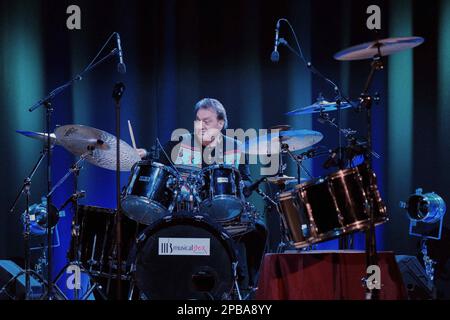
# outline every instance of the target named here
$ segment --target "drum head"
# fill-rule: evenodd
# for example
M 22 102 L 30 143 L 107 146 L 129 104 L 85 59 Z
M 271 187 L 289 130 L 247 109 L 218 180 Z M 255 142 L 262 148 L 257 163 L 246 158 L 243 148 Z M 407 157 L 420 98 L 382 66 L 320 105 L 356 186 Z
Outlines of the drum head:
M 181 214 L 164 218 L 147 228 L 139 239 L 136 252 L 136 270 L 135 275 L 136 285 L 144 299 L 160 300 L 167 299 L 226 299 L 230 297 L 234 282 L 233 264 L 236 260 L 235 251 L 233 244 L 229 236 L 219 227 L 203 216 L 193 216 L 185 212 Z
M 121 205 L 124 212 L 128 217 L 142 224 L 149 225 L 159 219 L 171 213 L 163 206 L 157 202 L 141 196 L 130 195 L 122 199 Z
M 232 220 L 239 216 L 243 210 L 243 204 L 238 198 L 231 196 L 223 195 L 215 196 L 212 200 L 208 199 L 203 201 L 200 205 L 201 210 L 207 214 L 211 217 L 219 221 L 225 221 Z

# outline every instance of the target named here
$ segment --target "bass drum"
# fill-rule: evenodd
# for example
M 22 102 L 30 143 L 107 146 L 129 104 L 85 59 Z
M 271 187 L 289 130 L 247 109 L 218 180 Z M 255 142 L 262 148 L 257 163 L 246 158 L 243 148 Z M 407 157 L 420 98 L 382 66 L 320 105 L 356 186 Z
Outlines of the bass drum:
M 216 300 L 231 299 L 233 293 L 237 263 L 235 247 L 229 235 L 219 226 L 204 216 L 198 215 L 194 216 L 189 212 L 182 212 L 175 215 L 165 217 L 146 228 L 139 238 L 135 250 L 135 269 L 134 280 L 141 299 L 161 300 L 172 299 Z

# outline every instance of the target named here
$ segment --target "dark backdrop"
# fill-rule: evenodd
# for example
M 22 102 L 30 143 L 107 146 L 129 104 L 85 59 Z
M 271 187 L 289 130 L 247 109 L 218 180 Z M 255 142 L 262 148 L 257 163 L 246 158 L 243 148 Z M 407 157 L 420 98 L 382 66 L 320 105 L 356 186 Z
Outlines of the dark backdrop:
M 16 257 L 22 254 L 21 220 L 18 214 L 24 207 L 22 202 L 15 214 L 9 214 L 8 209 L 23 179 L 31 168 L 41 149 L 40 143 L 15 134 L 15 130 L 44 131 L 44 113 L 41 108 L 29 114 L 28 107 L 52 89 L 82 70 L 113 31 L 120 32 L 128 73 L 120 76 L 116 71 L 116 61 L 107 62 L 54 100 L 52 126 L 76 123 L 114 132 L 114 106 L 110 95 L 115 81 L 123 81 L 127 87 L 122 102 L 122 138 L 130 143 L 126 120 L 131 120 L 138 146 L 150 147 L 158 137 L 165 142 L 174 128 L 192 128 L 193 106 L 201 97 L 216 97 L 226 106 L 231 128 L 266 128 L 279 124 L 290 124 L 296 129 L 305 128 L 321 131 L 325 137 L 321 144 L 330 147 L 337 147 L 337 136 L 333 130 L 317 122 L 315 116 L 287 117 L 283 114 L 293 108 L 310 105 L 321 91 L 328 100 L 334 99 L 332 89 L 321 80 L 312 76 L 286 48 L 280 48 L 280 63 L 270 63 L 276 19 L 282 17 L 289 18 L 297 32 L 305 55 L 325 74 L 339 84 L 346 95 L 356 97 L 361 91 L 369 70 L 369 61 L 339 62 L 332 58 L 334 53 L 351 45 L 374 40 L 374 34 L 366 28 L 366 6 L 377 3 L 381 8 L 382 20 L 381 37 L 418 35 L 427 39 L 420 47 L 394 55 L 386 60 L 386 69 L 376 76 L 372 91 L 381 93 L 381 102 L 373 108 L 374 148 L 382 157 L 374 162 L 381 191 L 389 210 L 390 222 L 378 228 L 378 249 L 415 254 L 417 241 L 408 237 L 408 218 L 397 206 L 419 185 L 427 191 L 436 191 L 446 199 L 450 196 L 448 160 L 450 153 L 448 135 L 450 72 L 450 1 L 258 1 L 254 0 L 242 1 L 18 1 L 1 1 L 0 10 L 0 105 L 2 109 L 0 132 L 2 155 L 0 159 L 2 190 L 0 194 L 0 257 Z M 113 208 L 115 204 L 114 172 L 86 165 L 80 176 L 80 187 L 88 193 L 83 203 Z M 55 148 L 52 174 L 53 182 L 63 175 L 74 159 L 66 150 Z M 58 268 L 63 265 L 69 239 L 71 212 L 59 224 L 62 246 L 56 250 Z M 80 5 L 83 29 L 71 31 L 66 28 L 66 7 L 71 4 Z M 346 110 L 343 114 L 343 125 L 357 130 L 365 137 L 365 115 Z M 45 189 L 45 169 L 41 166 L 32 183 L 32 202 L 38 202 Z M 54 200 L 58 206 L 71 194 L 72 182 L 68 181 L 55 195 Z M 317 176 L 326 173 L 321 167 L 323 159 L 307 164 Z M 284 24 L 280 35 L 294 45 L 293 38 Z M 267 217 L 269 229 L 275 230 L 274 217 Z M 263 205 L 257 195 L 251 198 L 262 211 Z M 356 247 L 362 249 L 364 244 L 359 234 Z M 321 247 L 337 248 L 334 241 Z M 122 174 L 122 183 L 126 184 L 127 174 Z M 252 171 L 256 178 L 259 170 L 256 166 Z M 291 163 L 290 174 L 296 174 Z

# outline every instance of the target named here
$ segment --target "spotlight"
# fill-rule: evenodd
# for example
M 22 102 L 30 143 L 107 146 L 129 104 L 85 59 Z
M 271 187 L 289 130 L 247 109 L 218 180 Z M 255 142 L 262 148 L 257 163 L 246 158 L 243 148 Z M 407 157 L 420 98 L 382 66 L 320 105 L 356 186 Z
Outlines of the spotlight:
M 31 205 L 29 208 L 30 216 L 30 231 L 32 235 L 39 236 L 46 234 L 48 221 L 50 220 L 50 224 L 51 228 L 55 227 L 59 220 L 60 214 L 55 206 L 51 205 L 50 210 L 50 215 L 47 214 L 47 202 L 45 197 L 41 197 L 41 203 Z M 25 225 L 25 217 L 26 213 L 24 212 L 22 215 L 23 222 Z M 50 219 L 47 218 L 50 216 Z
M 441 235 L 443 218 L 446 212 L 446 205 L 444 200 L 437 194 L 433 192 L 423 194 L 423 188 L 418 188 L 409 198 L 407 202 L 401 201 L 400 203 L 400 207 L 406 209 L 410 220 L 410 235 L 419 236 L 427 238 L 437 239 L 439 240 Z M 439 223 L 439 233 L 437 237 L 430 236 L 423 231 L 418 234 L 417 232 L 413 232 L 413 227 L 428 225 L 431 225 Z M 431 230 L 431 228 L 421 228 L 424 230 Z

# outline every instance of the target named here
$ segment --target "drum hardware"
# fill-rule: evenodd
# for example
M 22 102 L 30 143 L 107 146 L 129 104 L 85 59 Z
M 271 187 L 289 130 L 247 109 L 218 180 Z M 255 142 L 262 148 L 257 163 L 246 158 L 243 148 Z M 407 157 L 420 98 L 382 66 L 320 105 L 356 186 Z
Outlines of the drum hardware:
M 79 250 L 79 231 L 80 227 L 78 224 L 78 200 L 85 197 L 85 191 L 82 190 L 78 191 L 78 179 L 80 171 L 82 168 L 81 164 L 85 159 L 87 155 L 93 151 L 93 146 L 91 150 L 80 156 L 80 159 L 70 168 L 69 172 L 56 183 L 49 195 L 51 196 L 58 187 L 73 173 L 74 177 L 74 192 L 63 204 L 58 211 L 62 210 L 70 203 L 72 203 L 74 212 L 74 216 L 72 224 L 72 241 L 74 241 L 74 250 L 73 254 L 74 260 L 70 260 L 60 271 L 54 279 L 54 283 L 57 283 L 69 266 L 77 266 L 81 272 L 87 273 L 90 275 L 89 271 L 84 268 L 81 263 L 78 250 Z M 95 283 L 81 298 L 81 300 L 87 299 L 93 291 L 99 286 Z M 74 299 L 79 300 L 79 288 L 76 284 L 74 287 Z
M 25 178 L 21 188 L 18 193 L 9 211 L 11 213 L 13 213 L 19 200 L 22 195 L 25 195 L 25 201 L 26 207 L 24 217 L 24 230 L 23 234 L 24 242 L 24 257 L 25 263 L 24 270 L 20 272 L 14 277 L 9 280 L 0 290 L 1 293 L 6 290 L 8 286 L 16 280 L 19 276 L 25 275 L 25 300 L 30 299 L 31 295 L 31 276 L 35 277 L 44 284 L 47 285 L 42 276 L 35 271 L 31 269 L 30 239 L 31 233 L 30 199 L 31 184 L 33 177 L 43 160 L 48 154 L 48 149 L 44 147 L 37 161 L 31 171 L 29 175 Z M 52 205 L 47 205 L 47 219 L 43 225 L 46 229 L 53 228 L 56 224 L 59 217 L 56 208 Z

